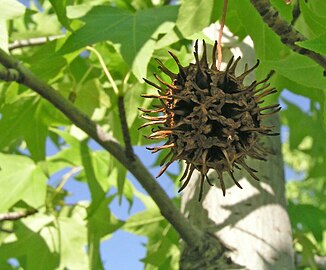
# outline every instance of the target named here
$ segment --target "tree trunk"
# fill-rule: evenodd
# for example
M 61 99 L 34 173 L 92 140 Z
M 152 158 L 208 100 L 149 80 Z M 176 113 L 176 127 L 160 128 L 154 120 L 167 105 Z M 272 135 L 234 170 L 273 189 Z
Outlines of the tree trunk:
M 201 229 L 209 232 L 217 237 L 229 251 L 230 260 L 246 269 L 259 270 L 280 270 L 284 269 L 289 270 L 294 269 L 294 265 L 292 245 L 292 236 L 290 223 L 286 208 L 284 170 L 281 148 L 280 136 L 266 138 L 264 147 L 274 153 L 267 157 L 268 161 L 249 160 L 248 164 L 259 171 L 258 176 L 260 180 L 259 182 L 251 178 L 244 170 L 236 170 L 235 175 L 242 187 L 242 190 L 233 184 L 232 179 L 225 177 L 225 182 L 227 190 L 224 198 L 215 172 L 211 172 L 209 177 L 216 187 L 205 186 L 203 200 L 198 202 L 199 181 L 198 174 L 194 175 L 189 184 L 182 194 L 182 210 L 192 223 Z M 184 250 L 180 265 L 182 269 L 192 269 L 186 254 L 188 250 Z M 273 121 L 275 126 L 280 126 L 278 117 L 274 117 Z M 222 269 L 217 266 L 209 269 Z M 222 268 L 226 270 L 235 268 Z

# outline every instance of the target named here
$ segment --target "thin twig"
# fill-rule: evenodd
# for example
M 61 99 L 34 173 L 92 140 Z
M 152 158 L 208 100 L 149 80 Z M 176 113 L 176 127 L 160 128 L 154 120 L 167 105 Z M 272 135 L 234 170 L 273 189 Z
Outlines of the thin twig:
M 221 65 L 222 61 L 222 44 L 223 29 L 225 24 L 225 20 L 227 11 L 228 0 L 224 0 L 223 12 L 220 24 L 219 34 L 218 38 L 217 51 L 217 60 L 218 58 L 217 66 L 217 70 L 220 70 Z
M 119 95 L 118 98 L 118 102 L 119 116 L 122 130 L 123 136 L 124 141 L 126 150 L 126 155 L 129 159 L 130 161 L 134 161 L 135 159 L 133 149 L 131 144 L 131 140 L 130 136 L 127 122 L 126 117 L 124 102 L 124 96 Z
M 295 52 L 305 55 L 313 60 L 321 66 L 324 70 L 324 74 L 326 74 L 326 57 L 323 56 L 315 52 L 308 49 L 302 48 L 294 43 L 308 39 L 299 32 L 291 25 L 288 24 L 271 5 L 269 0 L 251 0 L 252 5 L 253 5 L 261 16 L 264 21 L 276 34 L 280 36 L 282 42 L 290 48 Z
M 58 185 L 55 190 L 56 190 L 56 192 L 62 191 L 61 190 L 70 178 L 71 177 L 75 174 L 76 174 L 81 171 L 81 167 L 73 167 L 72 169 L 65 174 L 63 176 L 61 179 L 60 183 Z
M 20 74 L 20 79 L 19 83 L 26 86 L 39 94 L 51 103 L 76 125 L 116 158 L 122 164 L 130 171 L 144 188 L 155 202 L 160 210 L 163 216 L 169 221 L 189 247 L 196 248 L 201 243 L 204 234 L 190 223 L 179 211 L 162 188 L 139 159 L 136 155 L 135 161 L 131 163 L 125 153 L 125 149 L 111 136 L 105 133 L 100 126 L 95 123 L 85 114 L 79 110 L 68 100 L 63 97 L 60 93 L 50 86 L 36 77 L 30 70 L 17 60 L 0 49 L 0 63 L 8 69 L 16 69 Z
M 135 160 L 128 128 L 125 111 L 124 102 L 124 97 L 123 88 L 125 84 L 128 80 L 131 73 L 127 73 L 120 90 L 119 89 L 105 64 L 103 59 L 99 52 L 94 48 L 89 46 L 85 47 L 96 54 L 105 73 L 114 90 L 115 93 L 118 97 L 118 103 L 119 115 L 125 146 L 126 150 L 126 154 L 130 161 L 134 161 Z
M 9 234 L 15 232 L 13 230 L 3 229 L 5 228 L 0 228 L 0 232 L 3 232 Z
M 119 94 L 118 99 L 118 103 L 119 115 L 123 136 L 126 150 L 126 154 L 132 162 L 133 161 L 135 160 L 134 153 L 131 142 L 128 125 L 126 117 L 124 102 L 124 100 L 125 86 L 126 86 L 130 76 L 130 72 L 128 72 L 125 77 L 122 83 L 120 96 Z
M 94 48 L 90 46 L 87 46 L 86 49 L 91 51 L 91 52 L 95 53 L 99 60 L 103 70 L 105 73 L 109 81 L 110 82 L 115 93 L 117 95 L 119 94 L 119 90 L 109 71 L 105 64 L 105 63 L 100 53 Z
M 30 38 L 32 39 L 17 40 L 12 43 L 10 43 L 8 47 L 9 51 L 10 51 L 21 48 L 35 46 L 41 45 L 49 41 L 53 41 L 53 40 L 65 37 L 65 35 L 56 35 L 52 36 L 44 37 Z
M 29 216 L 34 214 L 38 212 L 36 209 L 32 209 L 22 212 L 12 212 L 0 214 L 0 222 L 3 221 L 13 221 L 21 219 Z

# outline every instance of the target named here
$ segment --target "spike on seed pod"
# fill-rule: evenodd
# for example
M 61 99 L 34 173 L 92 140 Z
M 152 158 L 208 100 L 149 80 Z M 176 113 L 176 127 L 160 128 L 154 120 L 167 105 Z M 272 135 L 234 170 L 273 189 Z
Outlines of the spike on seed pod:
M 207 176 L 208 170 L 213 168 L 217 173 L 224 196 L 226 191 L 222 173 L 227 172 L 238 187 L 242 188 L 233 175 L 234 169 L 244 168 L 254 179 L 258 180 L 257 171 L 246 164 L 245 159 L 249 157 L 260 160 L 266 160 L 267 151 L 259 145 L 258 140 L 261 135 L 275 136 L 279 134 L 272 132 L 272 127 L 262 125 L 262 119 L 274 114 L 280 110 L 279 104 L 260 107 L 263 102 L 262 98 L 275 93 L 276 89 L 271 87 L 267 82 L 273 74 L 272 70 L 263 81 L 255 81 L 248 86 L 243 85 L 244 78 L 258 67 L 259 61 L 251 68 L 246 65 L 244 72 L 240 76 L 235 76 L 235 70 L 241 58 L 231 58 L 227 65 L 225 71 L 218 71 L 215 64 L 216 60 L 217 42 L 213 45 L 212 62 L 210 68 L 207 62 L 206 45 L 203 40 L 203 56 L 199 59 L 198 48 L 198 42 L 196 40 L 194 53 L 196 64 L 190 63 L 187 67 L 182 66 L 177 56 L 169 52 L 179 68 L 179 73 L 175 74 L 166 68 L 160 60 L 156 59 L 159 64 L 159 69 L 171 78 L 172 83 L 165 82 L 155 74 L 154 75 L 161 86 L 144 78 L 145 82 L 158 90 L 160 95 L 143 95 L 143 97 L 158 99 L 160 104 L 152 109 L 139 109 L 144 113 L 142 117 L 150 121 L 139 127 L 154 126 L 153 133 L 145 138 L 152 139 L 168 139 L 164 145 L 148 148 L 153 153 L 166 149 L 170 150 L 161 163 L 162 168 L 158 176 L 162 175 L 175 160 L 184 160 L 187 165 L 181 179 L 182 183 L 179 192 L 186 188 L 195 169 L 201 173 L 199 199 L 200 201 L 203 191 L 203 183 L 205 179 L 211 185 Z

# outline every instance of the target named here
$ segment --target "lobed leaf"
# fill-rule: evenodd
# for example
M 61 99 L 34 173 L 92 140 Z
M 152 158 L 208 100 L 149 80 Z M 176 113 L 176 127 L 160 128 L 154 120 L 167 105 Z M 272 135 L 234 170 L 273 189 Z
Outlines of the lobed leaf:
M 0 196 L 2 199 L 0 206 L 0 212 L 6 212 L 16 203 L 21 200 L 25 201 L 29 206 L 36 208 L 40 207 L 45 202 L 46 188 L 46 177 L 40 168 L 29 158 L 24 156 L 4 154 L 0 153 L 0 164 L 1 168 L 0 173 Z
M 114 43 L 121 45 L 120 50 L 122 56 L 132 69 L 137 78 L 145 77 L 147 66 L 155 47 L 155 40 L 158 34 L 163 31 L 159 27 L 165 22 L 174 22 L 176 18 L 178 7 L 174 6 L 168 6 L 141 10 L 134 13 L 129 11 L 114 7 L 102 6 L 97 6 L 90 10 L 85 16 L 80 19 L 86 24 L 70 36 L 60 51 L 62 53 L 68 53 L 98 42 L 110 40 Z

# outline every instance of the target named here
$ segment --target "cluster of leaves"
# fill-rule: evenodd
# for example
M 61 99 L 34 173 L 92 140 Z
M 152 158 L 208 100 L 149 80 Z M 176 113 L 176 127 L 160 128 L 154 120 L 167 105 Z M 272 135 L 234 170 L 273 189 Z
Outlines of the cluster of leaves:
M 1 200 L 0 213 L 24 211 L 31 208 L 39 210 L 37 214 L 15 222 L 8 221 L 0 223 L 0 264 L 5 269 L 14 269 L 7 259 L 16 258 L 23 269 L 99 269 L 103 267 L 99 252 L 100 243 L 119 228 L 148 238 L 146 257 L 143 261 L 148 269 L 176 269 L 179 254 L 177 234 L 162 217 L 150 198 L 138 192 L 127 177 L 126 168 L 104 151 L 91 149 L 89 138 L 68 120 L 53 106 L 33 92 L 15 83 L 0 83 L 0 167 L 0 194 Z M 63 36 L 36 46 L 30 46 L 12 50 L 12 54 L 30 68 L 40 78 L 52 86 L 123 144 L 122 134 L 117 105 L 117 94 L 109 82 L 96 55 L 85 50 L 85 46 L 92 44 L 102 57 L 124 99 L 127 110 L 127 120 L 133 145 L 144 145 L 145 141 L 137 129 L 143 122 L 138 116 L 137 107 L 150 107 L 150 102 L 139 97 L 142 93 L 154 91 L 141 82 L 142 77 L 150 77 L 152 72 L 160 72 L 152 60 L 153 56 L 162 60 L 169 69 L 175 68 L 166 51 L 176 51 L 181 62 L 186 63 L 192 58 L 188 48 L 194 38 L 202 36 L 201 31 L 220 17 L 223 1 L 205 0 L 184 0 L 180 5 L 174 1 L 120 0 L 36 1 L 39 6 L 34 6 L 32 1 L 24 1 L 28 8 L 17 1 L 3 0 L 0 15 L 0 47 L 9 51 L 9 44 L 17 40 L 58 35 Z M 309 258 L 316 253 L 325 254 L 325 204 L 321 203 L 325 188 L 325 177 L 326 149 L 321 138 L 326 136 L 325 80 L 322 76 L 323 70 L 316 63 L 304 56 L 291 52 L 263 22 L 248 0 L 229 2 L 226 24 L 231 32 L 241 40 L 249 34 L 254 43 L 256 57 L 262 61 L 256 76 L 262 80 L 271 69 L 277 70 L 273 84 L 279 89 L 288 89 L 311 100 L 311 110 L 306 114 L 288 100 L 282 116 L 283 123 L 289 127 L 290 135 L 284 150 L 286 162 L 296 170 L 305 172 L 305 180 L 288 183 L 289 211 L 293 226 L 297 250 L 302 252 L 314 269 L 314 262 Z M 299 44 L 320 53 L 325 53 L 326 31 L 325 20 L 326 4 L 321 1 L 300 1 L 301 13 L 294 25 L 310 39 Z M 127 199 L 131 207 L 136 196 L 141 199 L 146 209 L 125 220 L 120 220 L 110 211 L 110 204 L 117 197 Z M 64 184 L 73 174 L 78 181 L 86 183 L 91 195 L 91 202 L 79 201 L 72 205 L 65 203 L 68 195 Z M 273 0 L 272 3 L 289 23 L 295 3 L 286 6 L 282 0 Z M 68 168 L 59 183 L 51 184 L 51 176 Z M 56 150 L 49 153 L 49 145 Z
M 38 213 L 23 220 L 1 222 L 0 262 L 2 269 L 13 269 L 9 258 L 15 258 L 19 266 L 25 269 L 103 269 L 100 255 L 100 243 L 117 230 L 120 229 L 148 237 L 148 253 L 144 261 L 148 268 L 152 265 L 168 268 L 178 262 L 178 236 L 169 224 L 162 218 L 158 209 L 149 197 L 138 192 L 128 178 L 126 168 L 105 151 L 92 149 L 93 142 L 53 106 L 33 92 L 15 83 L 1 83 L 1 109 L 0 132 L 1 163 L 0 180 L 2 202 L 0 206 L 0 213 L 19 212 L 37 208 Z M 15 1 L 4 1 L 3 12 L 7 17 L 0 16 L 4 31 L 1 31 L 1 48 L 8 50 L 9 44 L 15 41 L 63 34 L 62 26 L 71 31 L 86 27 L 83 37 L 72 35 L 72 43 L 77 37 L 78 48 L 71 48 L 69 35 L 34 47 L 30 46 L 12 50 L 14 56 L 28 66 L 41 79 L 50 84 L 82 111 L 98 123 L 117 140 L 123 144 L 116 94 L 107 79 L 96 55 L 83 50 L 86 44 L 96 43 L 95 49 L 104 59 L 105 64 L 124 98 L 124 103 L 127 110 L 127 120 L 133 145 L 144 145 L 144 138 L 136 129 L 142 124 L 137 108 L 150 106 L 150 102 L 143 100 L 140 95 L 150 90 L 138 79 L 146 74 L 148 62 L 154 50 L 155 42 L 150 40 L 169 30 L 168 22 L 176 20 L 178 6 L 161 7 L 141 1 L 127 4 L 121 1 L 118 6 L 106 1 L 86 1 L 66 6 L 65 1 L 40 1 L 37 7 L 31 2 L 29 8 Z M 146 210 L 131 217 L 127 220 L 119 220 L 111 211 L 110 205 L 114 199 L 127 200 L 131 208 L 136 197 L 142 201 Z M 72 178 L 87 184 L 92 201 L 78 201 L 68 205 L 69 194 L 64 184 Z M 154 18 L 159 20 L 149 27 L 145 26 Z M 88 39 L 93 31 L 96 40 Z M 168 251 L 171 256 L 161 256 Z M 82 20 L 72 19 L 83 16 Z M 102 25 L 108 27 L 104 32 Z M 121 20 L 118 24 L 116 15 Z M 147 55 L 148 60 L 141 59 Z
M 286 164 L 299 174 L 298 179 L 292 179 L 287 184 L 287 195 L 289 204 L 288 208 L 293 230 L 295 250 L 301 254 L 303 265 L 309 266 L 309 269 L 318 269 L 314 259 L 314 255 L 325 256 L 326 252 L 326 206 L 325 202 L 326 182 L 325 170 L 326 162 L 326 147 L 321 138 L 326 137 L 326 109 L 325 105 L 326 97 L 326 78 L 322 76 L 323 70 L 309 60 L 299 55 L 292 55 L 280 62 L 278 67 L 279 75 L 278 86 L 290 90 L 294 93 L 305 97 L 309 109 L 304 111 L 301 105 L 284 98 L 285 108 L 281 114 L 282 122 L 289 130 L 288 138 L 283 148 L 284 157 Z M 296 28 L 310 39 L 296 44 L 325 55 L 325 38 L 326 30 L 325 21 L 326 3 L 319 1 L 300 1 L 300 7 L 301 13 L 295 24 Z

